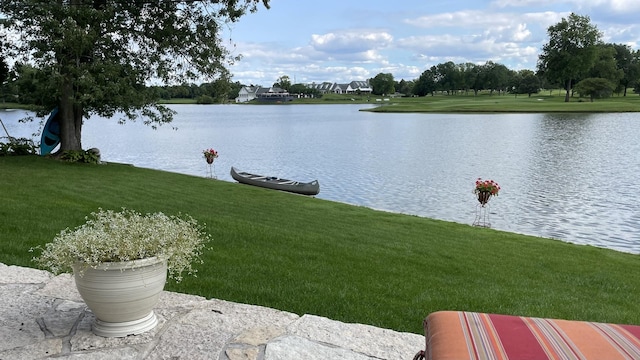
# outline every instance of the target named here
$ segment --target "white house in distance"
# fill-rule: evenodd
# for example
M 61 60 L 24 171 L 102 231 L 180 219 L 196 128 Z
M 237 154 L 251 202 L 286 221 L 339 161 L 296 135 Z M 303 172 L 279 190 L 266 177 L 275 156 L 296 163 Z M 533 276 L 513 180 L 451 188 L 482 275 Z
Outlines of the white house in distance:
M 276 87 L 267 88 L 259 86 L 244 86 L 240 89 L 238 97 L 235 100 L 236 103 L 242 103 L 257 99 L 263 101 L 278 101 L 282 102 L 286 101 L 290 101 L 294 98 L 286 90 Z M 318 84 L 313 83 L 306 85 L 310 88 L 316 89 L 322 94 L 333 93 L 338 94 L 371 93 L 372 89 L 368 81 L 353 81 L 347 84 L 343 84 L 325 82 Z
M 368 81 L 351 81 L 350 83 L 344 84 L 325 82 L 318 84 L 313 83 L 306 86 L 316 89 L 323 94 L 331 93 L 340 94 L 365 93 L 371 93 L 372 89 Z

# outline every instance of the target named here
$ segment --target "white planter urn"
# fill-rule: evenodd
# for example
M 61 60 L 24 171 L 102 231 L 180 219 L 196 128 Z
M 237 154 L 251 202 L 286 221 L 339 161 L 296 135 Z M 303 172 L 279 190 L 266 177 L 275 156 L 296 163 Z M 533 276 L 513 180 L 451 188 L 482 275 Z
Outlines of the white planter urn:
M 96 318 L 92 327 L 93 333 L 99 336 L 108 337 L 122 337 L 140 334 L 152 329 L 157 325 L 158 321 L 153 309 L 157 303 L 167 278 L 167 262 L 155 257 L 127 262 L 116 262 L 102 264 L 96 269 L 77 264 L 74 268 L 74 275 L 77 288 L 81 296 Z M 84 273 L 79 274 L 82 268 Z

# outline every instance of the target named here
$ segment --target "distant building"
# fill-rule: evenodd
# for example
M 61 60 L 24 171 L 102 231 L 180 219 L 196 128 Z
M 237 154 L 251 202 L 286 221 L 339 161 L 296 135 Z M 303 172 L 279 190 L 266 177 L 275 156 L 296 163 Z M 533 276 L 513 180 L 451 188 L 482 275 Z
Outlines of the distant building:
M 244 103 L 256 99 L 260 101 L 270 101 L 283 102 L 293 100 L 293 96 L 285 90 L 278 87 L 273 87 L 267 88 L 259 86 L 244 86 L 240 89 L 238 97 L 235 100 L 236 103 Z M 368 81 L 351 81 L 350 83 L 342 84 L 328 82 L 307 84 L 307 87 L 318 90 L 322 94 L 334 93 L 337 94 L 346 94 L 363 93 L 368 94 L 373 91 Z
M 372 89 L 368 81 L 351 81 L 350 83 L 344 84 L 325 82 L 318 84 L 313 83 L 306 86 L 318 90 L 320 93 L 325 94 L 331 93 L 340 94 L 367 93 L 371 93 Z
M 256 99 L 260 101 L 282 102 L 291 101 L 293 98 L 287 91 L 281 88 L 277 87 L 272 87 L 268 88 L 257 86 L 245 86 L 240 89 L 238 97 L 235 100 L 236 103 L 241 103 L 250 101 Z
M 236 103 L 241 103 L 250 101 L 254 99 L 255 99 L 257 90 L 258 87 L 252 86 L 244 86 L 239 90 L 239 94 L 238 96 L 235 100 Z

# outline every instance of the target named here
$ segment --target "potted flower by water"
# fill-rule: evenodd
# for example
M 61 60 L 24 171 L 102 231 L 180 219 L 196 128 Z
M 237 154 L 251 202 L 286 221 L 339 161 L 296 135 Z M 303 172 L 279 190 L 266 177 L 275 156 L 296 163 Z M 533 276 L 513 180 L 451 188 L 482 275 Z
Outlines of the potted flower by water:
M 120 337 L 146 332 L 157 325 L 157 319 L 153 311 L 168 276 L 180 282 L 183 273 L 195 275 L 196 270 L 191 265 L 196 261 L 202 263 L 200 256 L 210 238 L 196 220 L 187 215 L 169 216 L 162 213 L 144 214 L 123 208 L 120 212 L 99 209 L 88 216 L 84 224 L 72 230 L 68 228 L 60 232 L 53 241 L 45 245 L 40 255 L 33 260 L 54 273 L 73 272 L 79 293 L 96 317 L 91 330 L 97 335 L 108 337 Z
M 493 180 L 482 180 L 482 178 L 478 178 L 475 183 L 474 193 L 477 195 L 479 201 L 482 206 L 486 205 L 489 200 L 491 196 L 498 196 L 499 190 L 500 192 L 500 187 L 498 183 Z
M 217 157 L 218 157 L 218 153 L 215 149 L 211 148 L 203 151 L 204 156 L 208 164 L 212 164 Z

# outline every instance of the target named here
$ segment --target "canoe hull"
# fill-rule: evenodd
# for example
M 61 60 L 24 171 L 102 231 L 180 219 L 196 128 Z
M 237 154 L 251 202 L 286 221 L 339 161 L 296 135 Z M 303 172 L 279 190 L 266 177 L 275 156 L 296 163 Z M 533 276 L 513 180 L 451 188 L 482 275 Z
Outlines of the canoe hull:
M 48 118 L 43 129 L 41 137 L 40 150 L 40 154 L 44 156 L 50 154 L 60 143 L 60 131 L 61 127 L 60 120 L 60 114 L 57 107 L 51 112 Z
M 233 179 L 241 183 L 255 186 L 284 191 L 305 195 L 317 195 L 319 192 L 319 182 L 316 180 L 307 183 L 274 177 L 263 176 L 240 171 L 239 171 L 233 167 L 231 169 L 231 175 Z

